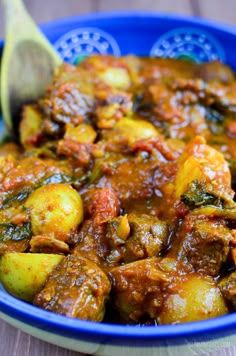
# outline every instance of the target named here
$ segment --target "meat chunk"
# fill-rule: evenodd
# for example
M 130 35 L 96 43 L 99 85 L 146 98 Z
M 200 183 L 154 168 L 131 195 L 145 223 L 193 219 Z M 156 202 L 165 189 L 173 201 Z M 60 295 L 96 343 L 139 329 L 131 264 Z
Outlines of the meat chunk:
M 134 262 L 123 266 L 113 268 L 110 273 L 112 280 L 112 284 L 111 303 L 125 321 L 131 323 L 140 322 L 143 317 L 149 317 L 155 320 L 160 312 L 163 300 L 163 289 L 169 282 L 167 274 L 161 270 L 159 265 L 160 259 L 156 258 L 152 258 Z
M 229 251 L 229 246 L 232 236 L 229 228 L 226 227 L 224 223 L 218 220 L 210 219 L 203 219 L 202 215 L 198 217 L 190 214 L 185 217 L 180 233 L 181 245 L 178 254 L 178 258 L 189 268 L 206 275 L 213 276 L 217 276 L 224 262 L 226 262 Z
M 105 310 L 105 303 L 108 297 L 110 290 L 110 283 L 108 278 L 104 272 L 94 263 L 83 257 L 78 255 L 71 255 L 64 258 L 62 261 L 54 270 L 50 275 L 44 287 L 34 298 L 34 304 L 46 310 L 51 311 L 67 316 L 86 320 L 101 321 L 103 318 Z
M 220 280 L 219 285 L 219 287 L 226 301 L 228 301 L 231 306 L 232 306 L 235 311 L 236 309 L 236 271 L 233 272 Z
M 91 163 L 92 157 L 91 153 L 93 148 L 92 144 L 79 143 L 75 141 L 67 139 L 64 139 L 59 141 L 57 148 L 57 153 L 58 155 L 62 155 L 74 160 L 78 166 L 88 166 L 89 163 Z
M 73 241 L 71 241 L 75 246 L 71 253 L 76 254 L 82 255 L 99 265 L 103 265 L 105 258 L 107 254 L 107 244 L 104 237 L 105 235 L 105 225 L 95 226 L 94 221 L 91 219 L 84 221 L 84 222 L 78 234 L 73 236 Z
M 60 124 L 64 124 L 70 122 L 73 124 L 78 124 L 86 120 L 87 116 L 92 112 L 94 103 L 93 86 L 83 70 L 79 68 L 77 70 L 73 67 L 67 64 L 63 64 L 54 77 L 52 84 L 48 87 L 46 95 L 39 103 L 41 111 L 45 117 Z
M 165 245 L 168 235 L 168 228 L 166 224 L 155 217 L 143 214 L 138 216 L 134 214 L 129 214 L 128 218 L 131 229 L 131 235 L 127 241 L 126 248 L 125 261 L 130 262 L 137 259 L 151 257 L 156 256 Z
M 120 216 L 120 217 L 110 220 L 107 225 L 106 230 L 106 236 L 107 244 L 109 247 L 109 253 L 106 259 L 109 264 L 128 263 L 145 258 L 158 256 L 157 255 L 164 247 L 168 238 L 168 227 L 166 223 L 159 220 L 157 217 L 144 214 L 137 215 L 133 214 L 128 214 L 127 217 Z M 124 233 L 122 234 L 122 228 Z

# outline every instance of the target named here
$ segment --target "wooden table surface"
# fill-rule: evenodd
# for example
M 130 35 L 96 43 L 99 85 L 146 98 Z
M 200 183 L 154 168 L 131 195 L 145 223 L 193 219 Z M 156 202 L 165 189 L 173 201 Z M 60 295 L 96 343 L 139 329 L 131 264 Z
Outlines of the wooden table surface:
M 114 10 L 128 10 L 126 9 L 161 11 L 173 13 L 193 15 L 212 19 L 231 24 L 236 26 L 236 0 L 80 0 L 52 0 L 48 1 L 34 0 L 25 0 L 25 3 L 34 19 L 39 23 L 62 17 L 84 13 Z M 84 356 L 84 354 L 79 353 L 68 350 L 46 343 L 28 335 L 0 320 L 0 356 Z M 205 355 L 214 356 L 232 356 L 236 355 L 236 346 L 232 345 L 226 349 L 223 349 L 217 352 L 213 352 Z M 1 8 L 0 11 L 0 37 L 3 37 L 4 32 L 3 30 L 4 26 Z

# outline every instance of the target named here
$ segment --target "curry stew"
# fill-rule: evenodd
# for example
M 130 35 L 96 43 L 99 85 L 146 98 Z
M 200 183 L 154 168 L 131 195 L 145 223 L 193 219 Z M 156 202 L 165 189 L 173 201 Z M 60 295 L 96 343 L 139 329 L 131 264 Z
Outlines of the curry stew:
M 236 307 L 236 206 L 234 199 L 234 188 L 236 180 L 236 81 L 234 72 L 227 66 L 218 62 L 199 64 L 181 60 L 150 58 L 98 56 L 93 55 L 77 66 L 63 64 L 54 77 L 43 98 L 36 103 L 23 108 L 19 131 L 20 143 L 7 142 L 0 149 L 0 273 L 2 284 L 9 293 L 46 310 L 68 316 L 87 320 L 146 325 L 175 324 L 220 316 L 234 311 Z

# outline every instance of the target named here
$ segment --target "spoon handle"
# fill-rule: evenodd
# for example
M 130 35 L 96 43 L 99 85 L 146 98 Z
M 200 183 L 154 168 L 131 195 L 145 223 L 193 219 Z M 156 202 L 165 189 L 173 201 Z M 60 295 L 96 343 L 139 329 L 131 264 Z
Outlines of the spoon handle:
M 28 16 L 28 13 L 26 9 L 22 0 L 1 0 L 1 1 L 5 15 L 6 28 L 8 28 L 11 23 L 17 21 L 22 21 L 22 17 L 24 16 Z
M 1 63 L 1 76 L 0 80 L 1 100 L 2 111 L 5 122 L 10 131 L 17 133 L 22 107 L 29 102 L 34 102 L 44 95 L 46 87 L 50 82 L 56 69 L 61 65 L 62 61 L 48 40 L 42 33 L 31 17 L 26 9 L 22 0 L 0 0 L 4 10 L 6 31 L 4 48 Z

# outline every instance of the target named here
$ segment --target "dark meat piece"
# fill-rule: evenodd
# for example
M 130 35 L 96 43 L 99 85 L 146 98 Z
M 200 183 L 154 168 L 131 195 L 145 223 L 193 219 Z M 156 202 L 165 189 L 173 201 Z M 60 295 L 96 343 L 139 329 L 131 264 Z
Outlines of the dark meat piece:
M 73 67 L 67 64 L 63 64 L 55 76 L 52 84 L 47 89 L 46 97 L 39 102 L 40 108 L 44 117 L 61 124 L 70 123 L 77 125 L 86 120 L 93 110 L 94 103 L 92 82 L 88 80 L 87 73 L 79 68 Z
M 124 262 L 124 258 L 126 250 L 126 241 L 129 237 L 130 233 L 130 227 L 127 215 L 121 216 L 109 220 L 106 226 L 105 236 L 105 240 L 107 247 L 107 251 L 106 260 L 109 266 L 117 266 L 123 262 Z
M 205 82 L 201 79 L 185 79 L 179 78 L 171 84 L 171 90 L 182 93 L 180 100 L 180 103 L 185 104 L 193 104 L 197 102 L 207 107 L 212 107 L 212 106 L 218 110 L 224 110 L 224 113 L 230 112 L 231 113 L 235 112 L 236 99 L 235 92 L 235 82 L 234 82 L 227 86 L 223 86 L 219 82 L 215 82 L 211 83 Z M 185 92 L 192 94 L 191 101 L 188 97 L 188 102 L 186 102 Z
M 57 153 L 58 155 L 62 155 L 74 160 L 78 166 L 88 166 L 89 162 L 90 164 L 92 159 L 91 153 L 93 145 L 94 144 L 87 143 L 89 144 L 81 143 L 68 139 L 63 139 L 58 142 Z
M 62 261 L 54 270 L 50 275 L 44 287 L 34 298 L 34 304 L 49 311 L 53 311 L 59 314 L 65 315 L 70 317 L 96 321 L 102 321 L 105 309 L 105 303 L 108 297 L 110 290 L 110 284 L 109 280 L 105 274 L 96 264 L 81 256 L 77 255 L 71 255 L 64 258 Z
M 235 311 L 236 309 L 236 270 L 229 275 L 221 279 L 218 285 L 226 301 L 227 301 L 231 304 Z
M 229 228 L 225 227 L 225 224 L 219 220 L 208 220 L 202 216 L 196 216 L 189 214 L 185 218 L 181 228 L 180 235 L 181 243 L 178 255 L 178 257 L 185 265 L 188 268 L 206 275 L 217 276 L 223 264 L 226 260 L 229 252 L 229 244 L 232 237 Z
M 153 216 L 129 214 L 128 218 L 131 230 L 131 234 L 126 244 L 125 262 L 130 262 L 134 261 L 138 259 L 156 256 L 164 247 L 168 237 L 168 228 L 166 224 Z
M 71 253 L 76 254 L 82 255 L 99 265 L 103 265 L 103 263 L 108 252 L 108 249 L 106 241 L 104 237 L 105 235 L 105 225 L 95 226 L 92 219 L 84 220 L 82 227 L 77 235 L 75 233 L 73 236 L 73 241 L 69 241 L 76 245 Z
M 138 215 L 132 214 L 111 218 L 104 224 L 97 224 L 96 220 L 88 220 L 84 222 L 82 227 L 77 236 L 74 236 L 76 246 L 72 252 L 76 254 L 78 253 L 83 255 L 101 265 L 115 266 L 121 263 L 127 263 L 141 259 L 151 257 L 155 257 L 166 245 L 169 235 L 168 226 L 156 217 L 143 214 Z
M 109 247 L 109 254 L 106 259 L 109 264 L 114 265 L 125 262 L 126 263 L 132 262 L 141 259 L 157 256 L 160 251 L 164 248 L 168 238 L 168 229 L 167 225 L 156 217 L 143 214 L 138 215 L 130 214 L 126 217 L 119 217 L 115 219 L 111 219 L 107 224 L 106 233 L 107 244 Z
M 142 318 L 147 316 L 155 320 L 160 312 L 164 296 L 163 291 L 165 287 L 169 282 L 167 274 L 161 270 L 159 265 L 160 259 L 156 258 L 152 258 L 135 262 L 122 266 L 113 268 L 110 273 L 112 283 L 111 304 L 125 321 L 131 323 L 138 323 Z

